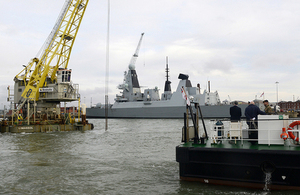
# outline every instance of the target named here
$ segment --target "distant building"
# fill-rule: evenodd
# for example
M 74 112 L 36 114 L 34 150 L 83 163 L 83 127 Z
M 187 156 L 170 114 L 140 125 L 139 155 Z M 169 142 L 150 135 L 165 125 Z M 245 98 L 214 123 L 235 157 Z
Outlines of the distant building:
M 77 107 L 66 107 L 66 113 L 70 113 L 73 114 L 71 113 L 77 114 Z M 60 108 L 61 113 L 64 113 L 65 112 L 65 108 L 63 107 Z
M 299 100 L 295 102 L 289 101 L 288 102 L 282 101 L 277 104 L 280 106 L 281 111 L 285 112 L 292 111 L 296 111 L 296 112 L 300 111 L 300 100 Z
M 238 103 L 238 105 L 243 104 L 248 104 L 248 103 L 243 101 L 237 100 L 233 101 L 230 102 L 229 100 L 225 99 L 222 103 L 222 104 L 227 105 L 233 105 L 235 101 L 239 102 Z

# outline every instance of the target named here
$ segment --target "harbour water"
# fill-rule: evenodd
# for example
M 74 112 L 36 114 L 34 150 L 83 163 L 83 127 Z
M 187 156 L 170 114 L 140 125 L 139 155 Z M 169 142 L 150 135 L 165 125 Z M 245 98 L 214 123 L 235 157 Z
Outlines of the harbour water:
M 0 194 L 100 194 L 178 194 L 182 195 L 197 194 L 210 194 L 230 195 L 237 194 L 248 195 L 252 194 L 267 195 L 299 194 L 299 191 L 277 191 L 257 190 L 224 186 L 217 186 L 193 182 L 180 181 L 178 164 L 175 160 L 175 147 L 181 142 L 181 134 L 182 120 L 162 119 L 158 120 L 134 119 L 109 119 L 109 129 L 105 132 L 103 119 L 88 120 L 95 125 L 95 129 L 90 131 L 60 132 L 25 134 L 14 134 L 8 133 L 0 134 Z

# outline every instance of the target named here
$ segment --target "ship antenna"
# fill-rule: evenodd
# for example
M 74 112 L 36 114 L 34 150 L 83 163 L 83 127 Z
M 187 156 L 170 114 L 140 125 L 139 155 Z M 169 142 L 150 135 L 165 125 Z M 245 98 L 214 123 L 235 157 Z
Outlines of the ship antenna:
M 169 74 L 168 61 L 168 57 L 166 57 L 166 78 L 164 91 L 171 91 L 171 84 L 170 86 L 171 82 L 169 80 Z
M 168 77 L 169 79 L 169 75 L 168 72 L 169 74 L 168 62 L 168 55 L 166 58 L 166 77 L 167 81 L 169 81 Z

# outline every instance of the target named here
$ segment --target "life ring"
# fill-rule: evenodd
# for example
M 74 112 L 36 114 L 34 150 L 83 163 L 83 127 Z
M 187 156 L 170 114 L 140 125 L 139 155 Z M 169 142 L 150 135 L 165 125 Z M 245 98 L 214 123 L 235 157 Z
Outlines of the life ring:
M 299 137 L 294 137 L 296 136 L 292 133 L 294 132 L 289 131 L 289 130 L 291 130 L 292 130 L 294 126 L 299 125 L 300 125 L 300 121 L 295 121 L 290 124 L 288 129 L 289 132 L 288 133 L 291 139 L 295 140 L 295 141 L 299 142 Z

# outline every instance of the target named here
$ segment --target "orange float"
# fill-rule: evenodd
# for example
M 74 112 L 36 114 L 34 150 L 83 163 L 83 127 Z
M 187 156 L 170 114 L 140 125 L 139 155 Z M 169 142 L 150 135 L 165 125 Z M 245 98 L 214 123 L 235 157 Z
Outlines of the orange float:
M 282 135 L 281 133 L 280 137 L 285 140 L 289 137 L 287 133 L 286 132 L 286 128 L 282 128 Z

